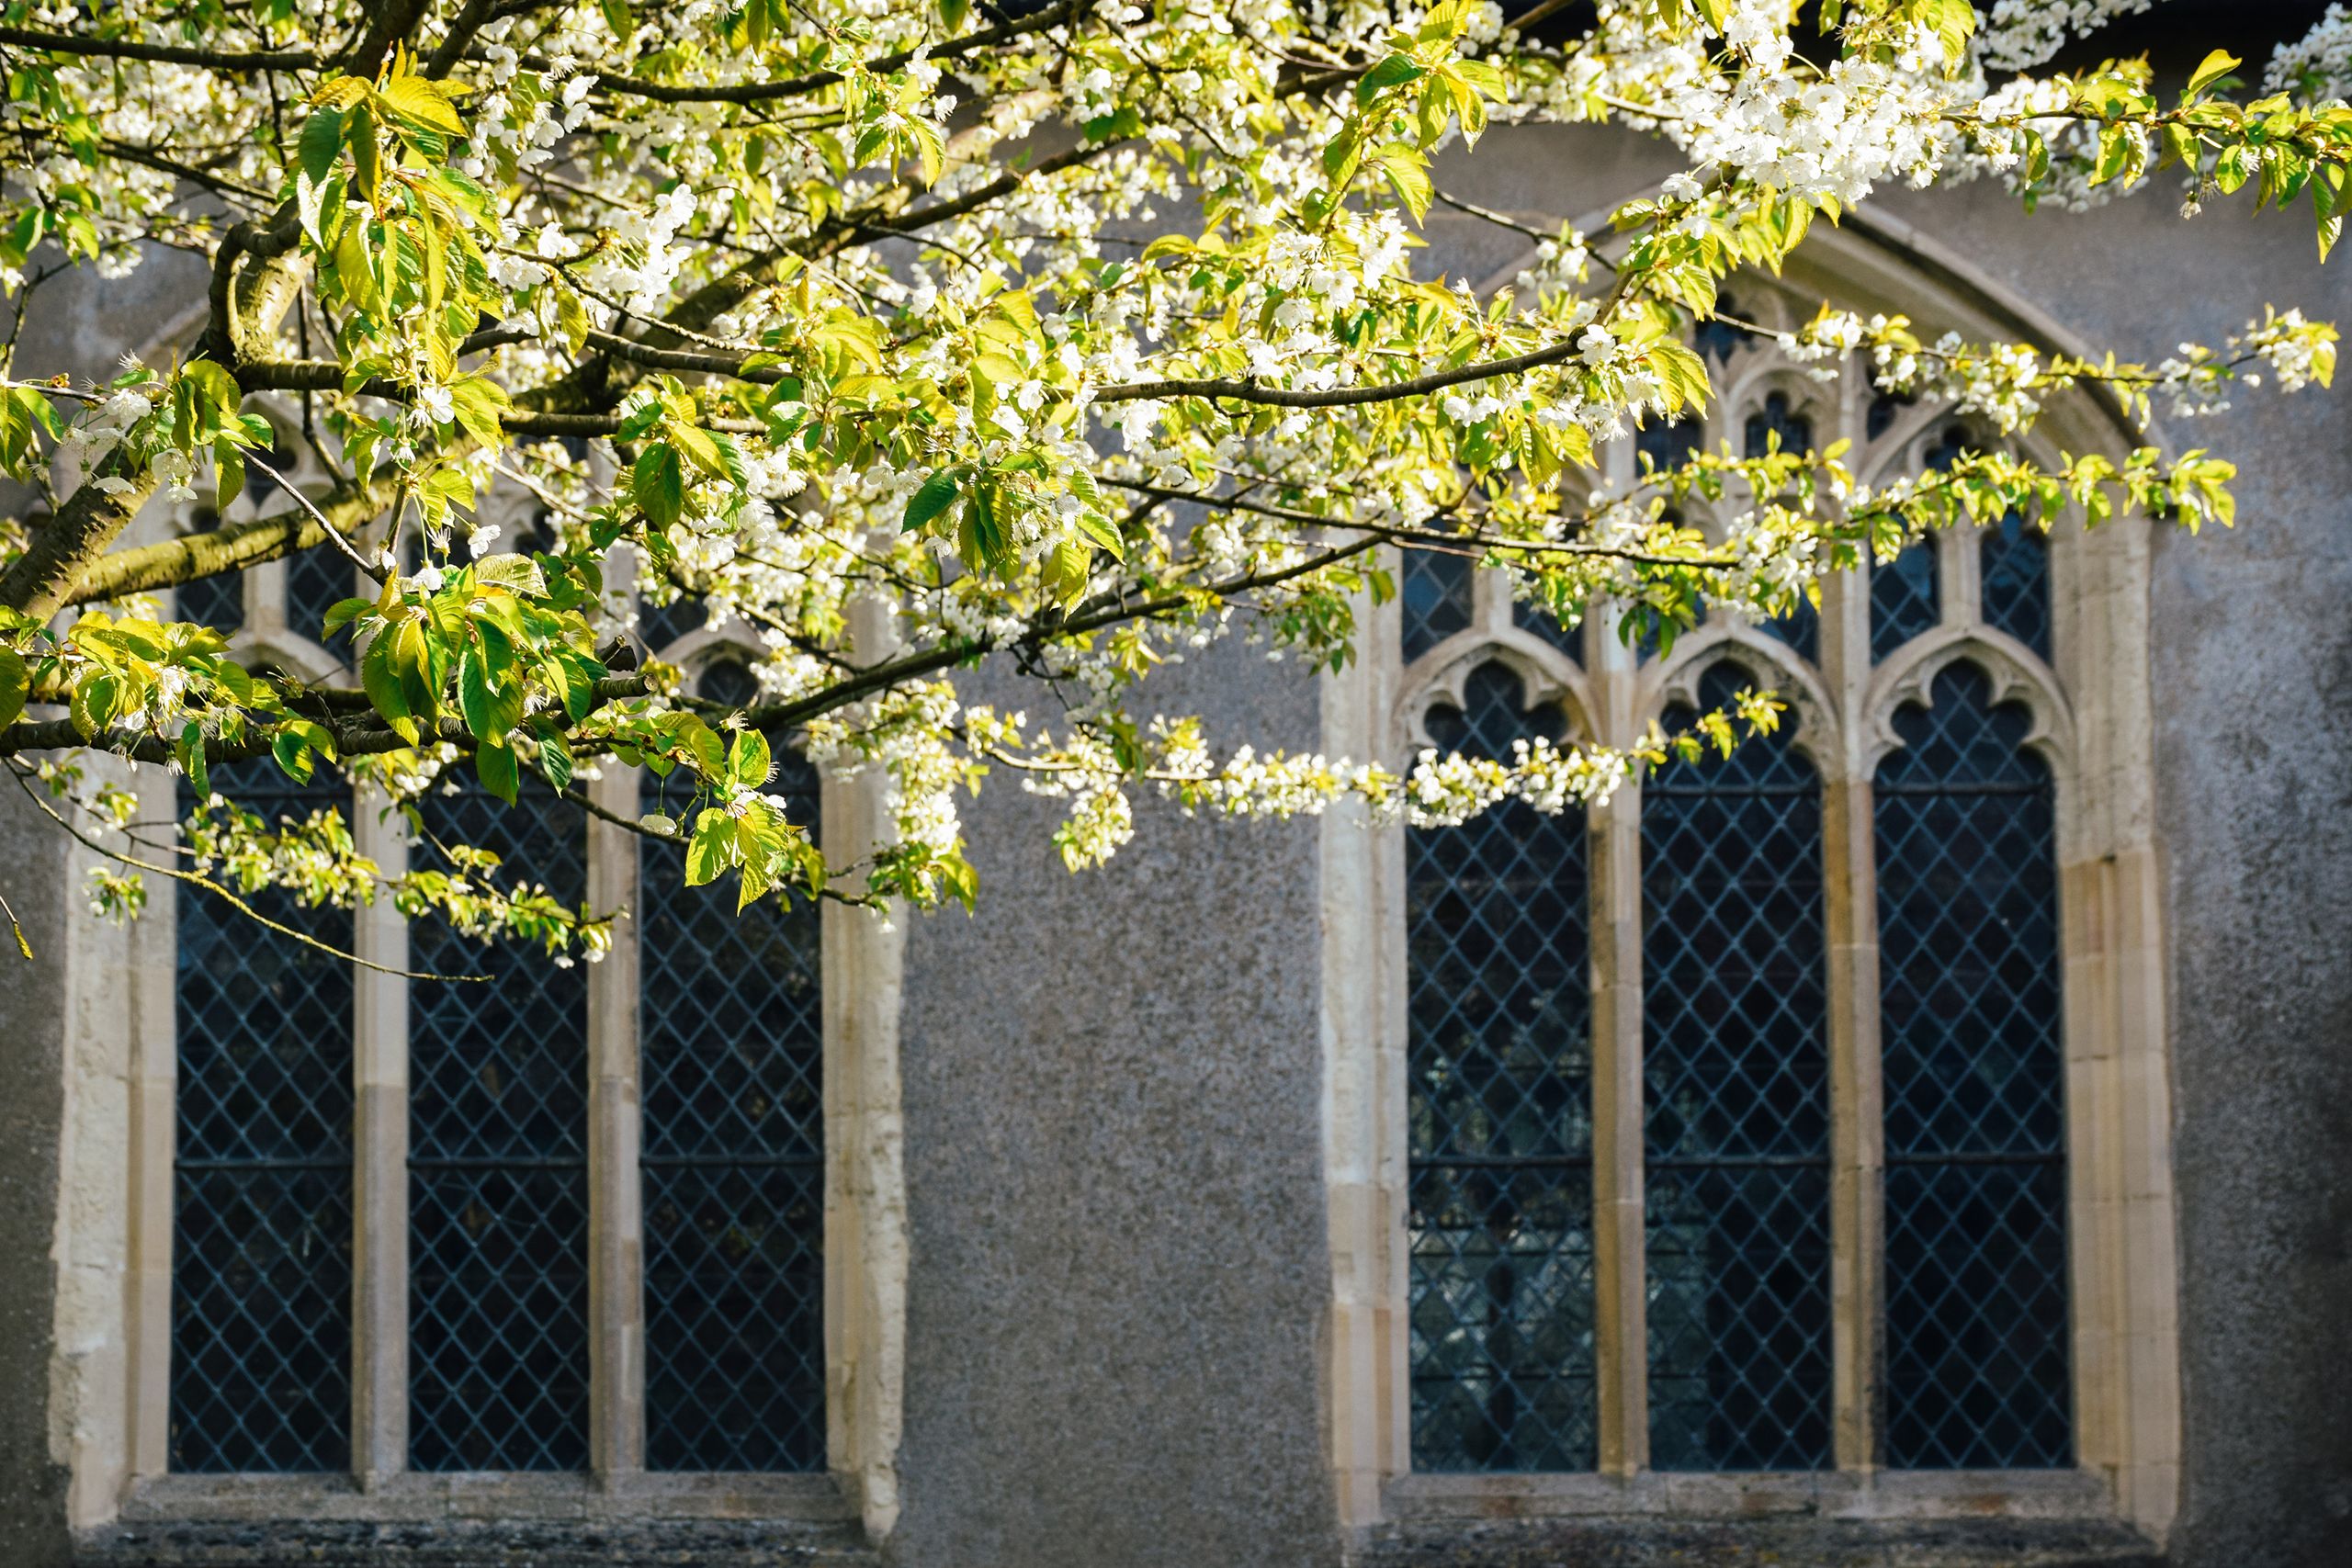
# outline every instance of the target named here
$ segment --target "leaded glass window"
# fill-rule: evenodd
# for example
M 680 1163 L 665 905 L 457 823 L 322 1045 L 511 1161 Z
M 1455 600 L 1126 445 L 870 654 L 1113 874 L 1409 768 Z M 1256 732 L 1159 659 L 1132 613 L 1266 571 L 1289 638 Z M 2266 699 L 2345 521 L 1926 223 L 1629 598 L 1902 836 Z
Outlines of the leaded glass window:
M 1826 953 L 1819 780 L 1784 727 L 1776 736 L 1749 738 L 1729 757 L 1665 769 L 1645 786 L 1643 798 L 1645 1175 L 1651 1463 L 1659 1470 L 1807 1470 L 1829 1463 L 1830 1356 Z M 1748 682 L 1736 667 L 1719 662 L 1701 678 L 1699 702 L 1717 707 Z
M 1573 625 L 1565 623 L 1542 603 L 1521 599 L 1513 601 L 1512 610 L 1513 625 L 1539 637 L 1579 665 L 1583 662 L 1581 619 Z
M 1410 1032 L 1408 1083 L 1411 1425 L 1414 1466 L 1433 1471 L 1590 1470 L 1597 1457 L 1591 1169 L 1590 1018 L 1585 829 L 1580 813 L 1548 817 L 1515 801 L 1457 828 L 1410 830 L 1407 849 Z M 1432 714 L 1431 739 L 1476 755 L 1508 756 L 1514 739 L 1562 735 L 1556 713 L 1526 711 L 1520 678 L 1492 662 L 1470 675 L 1464 709 Z
M 361 592 L 351 562 L 333 546 L 322 546 L 289 558 L 286 564 L 286 618 L 288 628 L 301 637 L 325 644 L 324 623 L 328 612 L 337 603 Z M 372 584 L 367 592 L 373 597 Z
M 1769 395 L 1760 408 L 1747 417 L 1744 428 L 1744 456 L 1751 460 L 1768 455 L 1777 436 L 1779 451 L 1803 454 L 1811 449 L 1814 438 L 1811 420 L 1793 409 L 1785 394 L 1777 391 Z M 1809 663 L 1818 660 L 1819 616 L 1812 603 L 1802 601 L 1788 613 L 1762 622 L 1762 629 L 1789 646 Z
M 177 900 L 177 1068 L 169 1437 L 169 1467 L 177 1472 L 321 1472 L 345 1469 L 350 1460 L 353 1113 L 350 967 L 331 954 L 266 928 L 215 897 L 189 888 Z M 266 819 L 300 818 L 347 798 L 329 775 L 298 785 L 266 761 L 216 769 L 217 784 Z M 286 893 L 267 889 L 251 897 L 256 912 L 342 950 L 350 947 L 352 917 L 330 906 L 308 909 Z M 197 803 L 181 783 L 182 814 Z
M 796 895 L 772 896 L 737 914 L 733 873 L 714 886 L 686 888 L 681 851 L 649 841 L 642 849 L 639 1019 L 647 1369 L 647 1464 L 651 1470 L 810 1471 L 825 1464 L 824 1353 L 822 1330 L 823 1134 L 820 929 L 816 906 Z M 817 774 L 798 751 L 785 746 L 771 791 L 789 800 L 789 819 L 814 830 L 818 820 Z M 723 663 L 703 676 L 704 694 L 727 702 L 749 701 L 755 690 L 741 666 Z M 664 790 L 649 770 L 644 785 L 648 809 L 659 808 Z
M 1884 660 L 1913 638 L 1935 627 L 1939 618 L 1938 556 L 1935 545 L 1930 539 L 1909 545 L 1891 562 L 1872 563 L 1870 573 L 1870 629 L 1872 661 Z
M 1475 563 L 1464 555 L 1450 551 L 1410 549 L 1404 552 L 1400 592 L 1403 619 L 1403 650 L 1407 661 L 1420 658 L 1448 637 L 1470 626 L 1473 618 Z
M 587 1462 L 587 1175 L 585 1156 L 586 988 L 582 968 L 554 964 L 542 951 L 501 941 L 486 947 L 441 924 L 421 920 L 411 926 L 413 967 L 443 976 L 489 975 L 493 983 L 423 982 L 411 988 L 411 1219 L 410 1464 L 419 1471 L 579 1470 Z M 506 886 L 533 881 L 576 908 L 585 897 L 584 833 L 581 812 L 527 779 L 517 805 L 508 808 L 468 776 L 451 793 L 429 793 L 420 804 L 426 834 L 498 852 Z
M 244 573 L 224 572 L 185 584 L 174 590 L 175 613 L 178 618 L 209 626 L 226 635 L 232 635 L 245 626 Z M 197 510 L 191 533 L 216 531 L 220 525 L 219 514 L 207 506 Z
M 2051 657 L 2051 610 L 2048 547 L 2044 535 L 2013 512 L 1982 533 L 1980 544 L 1980 591 L 1983 622 L 2012 637 L 2046 660 Z
M 2064 1089 L 2053 788 L 2046 765 L 2023 745 L 2031 722 L 2021 707 L 1993 705 L 1990 682 L 1971 665 L 1954 663 L 1935 679 L 1929 706 L 1905 706 L 1894 721 L 1903 745 L 1880 764 L 1875 784 L 1885 1140 L 1886 1446 L 1889 1463 L 1901 1468 L 2048 1467 L 2072 1462 Z

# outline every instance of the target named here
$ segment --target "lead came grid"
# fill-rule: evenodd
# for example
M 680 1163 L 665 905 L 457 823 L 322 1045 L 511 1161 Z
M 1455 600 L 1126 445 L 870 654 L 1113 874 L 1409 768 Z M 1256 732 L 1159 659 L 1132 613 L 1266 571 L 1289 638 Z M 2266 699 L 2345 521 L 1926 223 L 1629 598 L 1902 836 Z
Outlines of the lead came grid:
M 1643 805 L 1645 1177 L 1651 1461 L 1657 1470 L 1807 1470 L 1829 1464 L 1830 1342 L 1825 939 L 1819 783 L 1784 728 L 1777 736 L 1747 738 L 1730 757 L 1668 768 L 1645 788 Z M 1734 666 L 1718 663 L 1700 682 L 1699 702 L 1714 708 L 1747 682 Z
M 412 925 L 412 966 L 440 975 L 490 975 L 492 985 L 419 981 L 411 987 L 411 1467 L 422 1471 L 555 1471 L 582 1469 L 587 1461 L 588 1378 L 585 1258 L 587 1190 L 585 1155 L 586 987 L 581 967 L 560 967 L 539 950 L 506 941 L 485 947 L 436 921 Z M 495 850 L 505 863 L 492 874 L 504 886 L 540 882 L 555 898 L 577 908 L 584 894 L 584 829 L 580 812 L 527 778 L 517 806 L 509 809 L 468 777 L 455 794 L 428 793 L 420 803 L 428 835 Z M 418 855 L 434 858 L 429 837 Z
M 1411 1029 L 1408 1065 L 1410 1338 L 1413 1465 L 1429 1472 L 1591 1470 L 1598 1456 L 1591 1196 L 1590 1013 L 1585 828 L 1580 812 L 1547 818 L 1515 801 L 1455 828 L 1410 830 L 1408 839 L 1408 918 Z M 1513 738 L 1560 735 L 1555 715 L 1523 713 L 1520 680 L 1501 665 L 1486 664 L 1469 677 L 1466 713 L 1444 708 L 1431 717 L 1432 739 L 1472 753 L 1508 757 Z
M 351 970 L 332 955 L 265 927 L 215 897 L 191 889 L 178 897 L 176 1017 L 178 1048 L 168 1462 L 174 1472 L 328 1472 L 349 1466 L 352 1185 Z M 270 823 L 348 802 L 341 782 L 325 777 L 301 787 L 265 761 L 215 770 L 218 784 Z M 331 907 L 304 909 L 290 894 L 267 889 L 250 897 L 256 913 L 348 951 L 352 916 Z M 183 817 L 197 804 L 184 780 L 178 800 Z
M 772 896 L 737 915 L 734 876 L 709 887 L 685 888 L 680 851 L 647 841 L 642 858 L 640 1037 L 649 1469 L 704 1471 L 815 1471 L 825 1463 L 822 1256 L 823 1212 L 822 1022 L 818 909 L 806 898 Z M 818 777 L 799 752 L 784 747 L 771 791 L 789 800 L 789 819 L 816 830 Z M 705 676 L 705 693 L 729 701 L 748 698 L 749 677 L 733 665 Z M 665 791 L 649 771 L 644 787 L 648 809 L 658 808 Z
M 1881 763 L 1875 786 L 1886 1147 L 1887 1447 L 1889 1463 L 1905 1468 L 2047 1468 L 2072 1463 L 2062 1048 L 2052 787 L 2047 767 L 2022 745 L 2030 719 L 2018 706 L 1993 706 L 1989 682 L 1969 664 L 1953 664 L 1935 680 L 1929 707 L 1905 706 L 1894 719 L 1903 746 Z

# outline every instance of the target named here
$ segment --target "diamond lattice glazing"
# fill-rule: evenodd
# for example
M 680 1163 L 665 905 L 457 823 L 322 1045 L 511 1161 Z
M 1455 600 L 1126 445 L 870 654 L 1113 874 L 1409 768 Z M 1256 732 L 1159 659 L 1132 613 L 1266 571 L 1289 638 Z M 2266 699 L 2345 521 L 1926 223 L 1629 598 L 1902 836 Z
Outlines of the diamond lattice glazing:
M 1905 707 L 1894 719 L 1903 746 L 1882 762 L 1875 784 L 1886 1149 L 1887 1444 L 1890 1463 L 1913 1469 L 2063 1466 L 2072 1460 L 2064 1199 L 2064 1109 L 2052 788 L 2047 767 L 2024 744 L 2031 721 L 2021 707 L 1992 705 L 1990 682 L 1974 667 L 1956 663 L 1937 677 L 1929 707 Z
M 1908 547 L 1891 563 L 1872 563 L 1869 573 L 1871 651 L 1873 662 L 1883 661 L 1914 637 L 1935 628 L 1939 617 L 1938 554 L 1932 542 L 1922 542 Z
M 646 1261 L 648 1464 L 656 1470 L 778 1471 L 821 1469 L 825 1456 L 822 1320 L 822 1028 L 818 910 L 808 900 L 767 898 L 738 916 L 732 877 L 714 887 L 685 888 L 678 850 L 647 843 L 640 874 L 642 980 L 639 1007 Z M 790 800 L 792 820 L 816 827 L 815 771 L 787 749 L 771 789 Z M 706 673 L 704 690 L 726 701 L 744 679 L 733 665 Z M 648 807 L 659 797 L 649 774 Z
M 1404 658 L 1408 661 L 1420 658 L 1449 637 L 1470 626 L 1473 612 L 1474 563 L 1460 554 L 1426 550 L 1405 551 L 1399 591 L 1403 619 L 1402 643 Z
M 584 970 L 551 964 L 543 953 L 503 942 L 484 947 L 435 922 L 412 925 L 413 966 L 442 975 L 490 975 L 492 985 L 418 984 L 411 988 L 411 1465 L 417 1470 L 578 1470 L 587 1461 L 585 1073 L 586 1001 Z M 584 897 L 584 830 L 579 811 L 530 781 L 512 809 L 469 782 L 455 794 L 429 794 L 421 804 L 428 831 L 444 841 L 473 842 L 502 854 L 501 886 L 537 881 L 574 907 Z
M 1590 1175 L 1590 1011 L 1585 833 L 1581 815 L 1546 817 L 1515 802 L 1456 828 L 1412 830 L 1408 841 L 1409 1244 L 1413 1463 L 1424 1471 L 1590 1470 L 1597 1458 Z M 1507 757 L 1513 738 L 1560 734 L 1555 715 L 1524 713 L 1519 678 L 1491 663 L 1469 677 L 1466 711 L 1439 709 L 1430 723 L 1434 739 L 1473 753 Z
M 1804 1470 L 1830 1462 L 1825 939 L 1819 780 L 1783 731 L 1746 740 L 1731 757 L 1664 770 L 1643 793 L 1645 1089 L 1651 1463 L 1660 1470 Z M 1733 665 L 1718 664 L 1701 679 L 1701 702 L 1718 706 L 1747 680 Z
M 2046 660 L 2051 657 L 2051 613 L 2048 546 L 2042 532 L 2027 525 L 2019 514 L 2012 513 L 1982 533 L 1980 546 L 1982 616 L 1986 625 L 2009 635 Z
M 265 927 L 217 899 L 190 889 L 177 900 L 177 1065 L 169 1462 L 175 1472 L 326 1472 L 348 1467 L 352 1211 L 351 968 L 333 956 Z M 216 770 L 216 784 L 266 818 L 300 817 L 348 798 L 334 781 L 297 787 L 266 762 Z M 347 950 L 353 926 L 348 911 L 304 908 L 284 893 L 264 892 L 251 898 L 258 914 Z M 194 803 L 183 783 L 182 811 Z

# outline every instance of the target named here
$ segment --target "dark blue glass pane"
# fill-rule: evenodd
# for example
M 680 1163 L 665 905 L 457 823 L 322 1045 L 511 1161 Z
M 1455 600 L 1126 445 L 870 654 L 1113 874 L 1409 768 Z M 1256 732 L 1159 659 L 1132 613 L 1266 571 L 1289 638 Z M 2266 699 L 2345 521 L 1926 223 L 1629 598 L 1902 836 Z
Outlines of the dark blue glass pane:
M 353 566 L 342 553 L 332 546 L 323 546 L 289 558 L 286 569 L 286 619 L 289 629 L 303 637 L 324 644 L 323 626 L 326 615 L 334 604 L 359 592 Z M 336 640 L 338 652 L 348 653 L 347 643 L 340 635 Z
M 1785 393 L 1770 392 L 1761 408 L 1748 415 L 1744 427 L 1744 456 L 1751 459 L 1764 457 L 1770 448 L 1771 436 L 1778 434 L 1780 451 L 1802 454 L 1811 448 L 1813 436 L 1810 420 L 1793 410 Z
M 1870 581 L 1871 648 L 1873 663 L 1886 659 L 1914 637 L 1934 628 L 1939 618 L 1938 552 L 1931 539 L 1908 546 L 1892 563 L 1871 563 Z
M 2045 660 L 2051 657 L 2051 617 L 2048 550 L 2045 536 L 2014 512 L 1983 534 L 1980 547 L 1982 617 L 1985 624 L 2016 638 Z
M 2021 745 L 2031 726 L 2022 708 L 1993 706 L 1987 678 L 1961 663 L 1936 678 L 1930 706 L 1901 709 L 1894 723 L 1904 745 L 1881 764 L 1875 783 L 1886 1163 L 1887 1433 L 1889 1462 L 1903 1468 L 2060 1467 L 2072 1461 L 2064 1201 L 2064 1114 L 2053 797 L 2047 768 Z
M 1804 601 L 1787 615 L 1771 618 L 1759 623 L 1763 631 L 1792 648 L 1801 658 L 1809 662 L 1818 662 L 1819 614 L 1809 601 Z
M 640 1030 L 649 1467 L 660 1471 L 810 1471 L 825 1464 L 824 1360 L 822 1332 L 823 1139 L 820 924 L 816 906 L 805 899 L 767 897 L 738 915 L 732 875 L 713 887 L 686 888 L 681 851 L 649 840 L 642 849 Z M 797 752 L 786 750 L 772 790 L 792 802 L 790 819 L 815 830 L 818 816 L 816 773 Z M 718 665 L 703 677 L 704 691 L 727 701 L 729 680 L 749 681 L 739 666 Z M 662 797 L 648 773 L 648 807 Z
M 1521 600 L 1513 604 L 1513 624 L 1544 640 L 1578 664 L 1583 664 L 1582 622 L 1566 626 L 1542 604 Z
M 658 655 L 683 637 L 705 628 L 708 620 L 708 609 L 703 598 L 681 593 L 666 604 L 654 604 L 650 599 L 639 602 L 637 634 L 649 650 Z
M 1895 394 L 1881 391 L 1874 396 L 1867 411 L 1865 419 L 1866 439 L 1876 440 L 1892 429 L 1904 410 L 1916 405 L 1917 393 Z
M 245 622 L 243 596 L 245 573 L 225 572 L 181 585 L 174 591 L 175 614 L 178 620 L 208 626 L 227 635 L 242 629 Z M 219 517 L 208 508 L 199 511 L 198 533 L 210 531 L 219 527 Z
M 1971 449 L 1967 433 L 1963 425 L 1954 424 L 1946 427 L 1924 457 L 1926 469 L 1937 472 L 1948 471 Z
M 1826 949 L 1819 782 L 1786 731 L 1745 741 L 1731 757 L 1662 770 L 1644 789 L 1643 819 L 1645 1084 L 1651 1461 L 1659 1470 L 1805 1470 L 1830 1463 Z M 1735 666 L 1718 664 L 1701 680 L 1701 702 L 1714 707 L 1749 682 Z
M 1585 826 L 1580 813 L 1548 818 L 1516 801 L 1456 828 L 1411 830 L 1408 840 L 1409 1242 L 1413 1464 L 1430 1471 L 1586 1471 L 1597 1462 L 1590 1171 L 1590 1010 Z M 1525 713 L 1518 677 L 1492 663 L 1472 673 L 1465 711 L 1439 710 L 1429 726 L 1439 742 L 1478 755 L 1508 756 L 1514 739 L 1561 736 L 1555 713 Z
M 1694 418 L 1686 417 L 1670 421 L 1656 420 L 1636 431 L 1635 439 L 1636 455 L 1646 458 L 1654 468 L 1668 468 L 1677 467 L 1689 460 L 1699 449 L 1703 433 L 1702 423 Z
M 585 1073 L 586 990 L 583 968 L 558 966 L 538 948 L 503 941 L 486 947 L 435 921 L 411 925 L 413 967 L 446 976 L 489 975 L 491 985 L 425 981 L 411 986 L 411 1467 L 423 1471 L 574 1470 L 587 1461 Z M 512 809 L 469 780 L 454 794 L 429 793 L 420 804 L 428 831 L 445 841 L 478 844 L 504 857 L 493 878 L 509 889 L 535 881 L 574 908 L 584 898 L 584 833 L 580 812 L 531 780 Z M 438 858 L 421 843 L 419 863 Z
M 1403 617 L 1402 649 L 1407 660 L 1418 659 L 1449 637 L 1468 627 L 1472 620 L 1475 561 L 1458 553 L 1409 549 L 1404 553 L 1400 592 Z
M 266 928 L 214 897 L 188 888 L 177 900 L 177 1064 L 169 1465 L 175 1472 L 332 1472 L 349 1466 L 352 1217 L 352 974 L 348 964 Z M 298 786 L 267 761 L 215 770 L 214 786 L 272 821 L 348 803 L 348 789 L 334 779 Z M 257 912 L 347 952 L 352 916 L 332 908 L 306 909 L 287 894 L 266 891 L 249 897 Z M 196 804 L 183 781 L 181 811 Z
M 1718 318 L 1722 316 L 1739 316 L 1741 308 L 1730 294 L 1719 294 L 1716 303 L 1717 317 L 1700 322 L 1694 335 L 1694 347 L 1704 357 L 1712 357 L 1725 365 L 1744 340 L 1745 334 L 1741 330 Z

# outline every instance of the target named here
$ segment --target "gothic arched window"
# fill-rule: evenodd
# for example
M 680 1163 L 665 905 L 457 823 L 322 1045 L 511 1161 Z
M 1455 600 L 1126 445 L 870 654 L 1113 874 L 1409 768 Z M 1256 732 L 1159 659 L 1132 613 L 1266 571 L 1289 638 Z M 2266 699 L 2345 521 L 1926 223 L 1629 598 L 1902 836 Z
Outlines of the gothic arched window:
M 1585 828 L 1581 813 L 1547 816 L 1516 801 L 1458 827 L 1411 830 L 1407 842 L 1412 1437 L 1415 1464 L 1427 1470 L 1551 1471 L 1592 1469 L 1597 1454 L 1591 1164 L 1591 1057 Z M 1557 712 L 1528 709 L 1520 675 L 1491 661 L 1468 675 L 1463 708 L 1439 707 L 1428 721 L 1431 739 L 1469 753 L 1507 759 L 1516 739 L 1564 737 Z
M 1645 786 L 1642 804 L 1643 995 L 1651 1465 L 1670 1470 L 1805 1470 L 1829 1463 L 1829 1133 L 1820 783 L 1788 730 L 1748 739 L 1728 757 L 1668 767 Z M 1717 663 L 1698 682 L 1699 703 L 1716 708 L 1749 680 L 1734 665 Z
M 1979 1469 L 2063 1465 L 2072 1461 L 2063 1048 L 2060 1036 L 2060 952 L 2052 778 L 2041 758 L 2025 747 L 2030 716 L 2018 705 L 1995 705 L 1990 681 L 1972 665 L 1955 662 L 1936 676 L 1928 706 L 1906 705 L 1894 717 L 1901 746 L 1879 764 L 1874 785 L 1884 1112 L 1887 1460 L 1897 1468 Z

